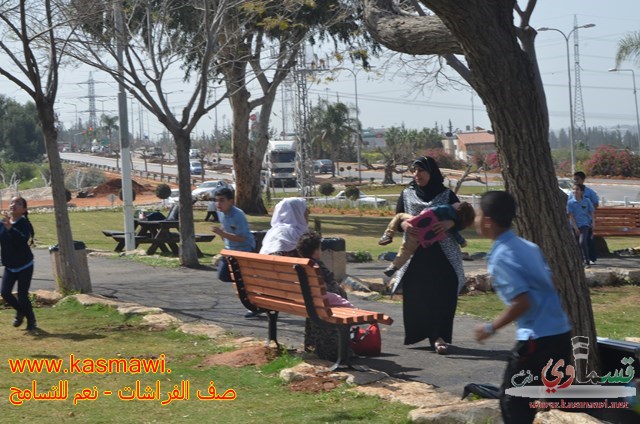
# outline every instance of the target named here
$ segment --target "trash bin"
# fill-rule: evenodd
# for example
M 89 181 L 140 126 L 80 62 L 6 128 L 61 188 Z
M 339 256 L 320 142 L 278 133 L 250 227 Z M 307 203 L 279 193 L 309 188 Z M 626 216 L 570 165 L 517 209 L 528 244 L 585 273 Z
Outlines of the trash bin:
M 92 289 L 87 259 L 86 246 L 84 242 L 78 241 L 74 241 L 74 247 L 76 254 L 76 271 L 78 275 L 78 282 L 80 287 L 76 288 L 82 293 L 91 293 Z M 49 251 L 51 255 L 52 261 L 53 276 L 60 291 L 62 291 L 62 287 L 60 287 L 60 281 L 59 277 L 61 274 L 60 270 L 62 268 L 59 251 L 59 245 L 49 246 Z
M 322 238 L 321 243 L 321 260 L 334 274 L 337 281 L 340 281 L 346 277 L 346 244 L 344 238 Z

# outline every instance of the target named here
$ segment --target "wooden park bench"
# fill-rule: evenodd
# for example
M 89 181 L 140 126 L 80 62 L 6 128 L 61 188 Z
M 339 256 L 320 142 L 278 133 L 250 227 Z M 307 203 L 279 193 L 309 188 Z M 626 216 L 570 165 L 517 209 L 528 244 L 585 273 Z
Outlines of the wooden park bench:
M 335 328 L 338 335 L 338 359 L 331 369 L 335 369 L 344 361 L 345 365 L 349 365 L 349 332 L 352 325 L 368 323 L 392 324 L 393 320 L 382 313 L 347 307 L 331 307 L 325 297 L 327 291 L 318 267 L 313 265 L 311 259 L 258 254 L 224 249 L 220 252 L 230 263 L 231 274 L 236 286 L 240 300 L 245 307 L 252 311 L 266 312 L 269 321 L 268 338 L 267 343 L 274 342 L 279 346 L 277 339 L 277 322 L 279 311 L 311 319 L 315 323 L 323 327 Z
M 626 207 L 598 207 L 595 212 L 595 219 L 593 232 L 594 236 L 608 237 L 619 236 L 640 236 L 640 208 Z

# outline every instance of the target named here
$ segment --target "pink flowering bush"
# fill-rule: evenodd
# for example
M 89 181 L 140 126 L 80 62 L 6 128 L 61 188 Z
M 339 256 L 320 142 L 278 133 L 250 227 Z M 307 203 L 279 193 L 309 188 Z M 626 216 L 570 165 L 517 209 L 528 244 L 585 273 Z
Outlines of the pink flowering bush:
M 590 158 L 584 162 L 584 169 L 590 176 L 594 175 L 628 177 L 640 177 L 640 158 L 627 149 L 621 150 L 609 145 L 598 147 L 596 151 L 592 154 Z

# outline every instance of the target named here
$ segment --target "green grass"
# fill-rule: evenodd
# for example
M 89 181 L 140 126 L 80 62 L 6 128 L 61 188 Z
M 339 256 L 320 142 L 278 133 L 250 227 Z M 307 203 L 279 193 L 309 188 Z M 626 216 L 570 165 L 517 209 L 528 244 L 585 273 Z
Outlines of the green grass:
M 332 392 L 317 394 L 291 392 L 276 376 L 280 370 L 300 361 L 296 357 L 284 356 L 261 368 L 250 366 L 239 368 L 206 365 L 206 360 L 216 353 L 228 351 L 227 340 L 211 340 L 174 331 L 151 331 L 139 325 L 139 317 L 123 316 L 105 307 L 84 307 L 72 300 L 51 308 L 37 308 L 35 312 L 42 330 L 40 335 L 32 336 L 10 326 L 13 312 L 7 309 L 0 309 L 0 342 L 3 347 L 0 357 L 0 387 L 3 422 L 22 422 L 135 423 L 212 422 L 212 417 L 219 422 L 268 422 L 289 423 L 312 422 L 369 422 L 374 423 L 407 422 L 407 414 L 411 407 L 353 393 L 342 385 Z M 67 367 L 70 353 L 80 358 L 104 359 L 157 358 L 164 353 L 170 373 L 140 374 L 106 373 L 100 374 L 58 373 L 46 374 L 10 373 L 8 358 L 62 359 Z M 182 381 L 189 381 L 191 399 L 176 401 L 164 406 L 158 400 L 142 400 L 122 401 L 117 396 L 118 390 L 135 385 L 137 379 L 143 389 L 159 382 L 162 401 Z M 31 388 L 35 379 L 38 393 L 45 393 L 62 380 L 68 381 L 69 394 L 67 400 L 26 400 L 23 405 L 15 406 L 9 403 L 10 387 Z M 205 393 L 212 380 L 219 394 L 232 387 L 237 393 L 237 400 L 224 402 L 199 400 L 196 395 L 197 389 Z M 74 394 L 95 387 L 98 393 L 98 399 L 73 402 Z M 103 391 L 113 391 L 113 396 L 104 395 Z
M 352 215 L 345 210 L 343 215 L 326 215 L 315 212 L 310 216 L 311 227 L 315 217 L 320 218 L 323 237 L 340 237 L 346 239 L 346 248 L 350 251 L 369 251 L 375 259 L 382 252 L 395 251 L 399 248 L 402 238 L 398 235 L 392 244 L 380 247 L 377 243 L 391 216 Z M 121 208 L 91 211 L 73 211 L 69 213 L 74 239 L 84 241 L 88 248 L 110 251 L 115 247 L 115 242 L 101 233 L 103 229 L 121 230 L 123 226 L 123 216 Z M 53 213 L 30 213 L 30 218 L 36 230 L 36 237 L 39 246 L 49 246 L 57 243 L 54 218 Z M 462 235 L 468 240 L 468 247 L 463 250 L 470 253 L 486 252 L 490 249 L 491 241 L 478 235 L 474 229 L 469 228 L 462 231 Z M 618 250 L 623 248 L 640 246 L 640 237 L 613 237 L 607 239 L 610 250 Z M 217 236 L 212 243 L 198 243 L 205 256 L 203 262 L 223 248 L 223 242 Z M 194 213 L 196 218 L 195 227 L 196 233 L 210 233 L 212 224 L 202 221 L 207 212 L 197 209 Z M 248 216 L 252 230 L 267 230 L 270 226 L 270 216 Z M 151 265 L 179 266 L 175 259 L 162 257 L 135 258 Z
M 627 337 L 640 337 L 640 332 L 638 325 L 640 318 L 640 310 L 637 306 L 640 302 L 640 286 L 634 285 L 629 286 L 609 287 L 596 288 L 590 289 L 592 303 L 598 336 L 619 339 Z M 473 315 L 487 320 L 492 319 L 506 308 L 495 293 L 460 296 L 458 303 L 458 313 Z

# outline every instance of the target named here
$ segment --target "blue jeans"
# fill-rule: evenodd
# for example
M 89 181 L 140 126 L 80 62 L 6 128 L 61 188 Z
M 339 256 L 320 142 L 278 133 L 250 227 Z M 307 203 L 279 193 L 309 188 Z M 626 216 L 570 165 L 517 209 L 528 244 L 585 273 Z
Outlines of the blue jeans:
M 34 269 L 33 265 L 19 272 L 11 272 L 5 268 L 2 279 L 1 290 L 1 296 L 7 303 L 17 311 L 17 315 L 21 315 L 25 317 L 28 323 L 35 323 L 35 317 L 29 297 L 29 290 Z M 12 292 L 16 281 L 18 284 L 18 298 L 15 297 Z
M 231 276 L 229 268 L 229 264 L 226 258 L 223 258 L 220 262 L 218 268 L 218 279 L 223 282 L 232 282 Z

